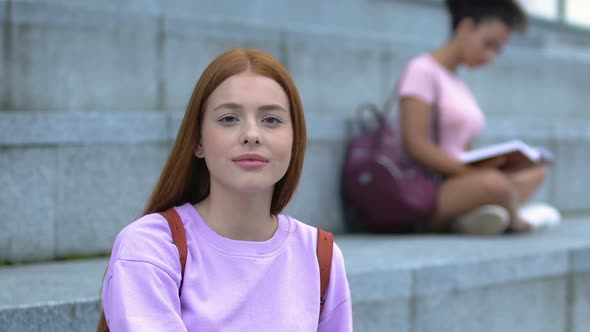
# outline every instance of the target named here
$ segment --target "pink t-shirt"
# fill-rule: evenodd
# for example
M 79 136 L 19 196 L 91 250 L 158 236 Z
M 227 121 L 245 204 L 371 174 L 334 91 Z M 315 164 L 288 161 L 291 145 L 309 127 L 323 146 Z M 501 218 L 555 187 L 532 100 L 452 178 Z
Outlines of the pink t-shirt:
M 405 70 L 398 85 L 398 98 L 410 96 L 418 98 L 431 105 L 437 104 L 439 111 L 438 115 L 439 123 L 439 144 L 445 151 L 458 158 L 466 149 L 467 145 L 472 143 L 485 126 L 485 118 L 472 92 L 463 80 L 440 64 L 429 54 L 423 54 L 410 61 Z
M 115 241 L 103 289 L 103 307 L 111 332 L 128 331 L 148 332 L 153 331 L 257 331 L 352 331 L 351 298 L 342 254 L 338 247 L 334 246 L 331 274 L 323 313 L 319 318 L 320 277 L 316 253 L 317 229 L 285 215 L 278 215 L 279 226 L 272 238 L 264 242 L 237 241 L 222 237 L 209 227 L 191 204 L 176 207 L 186 229 L 188 253 L 181 297 L 178 292 L 181 274 L 179 255 L 166 220 L 160 214 L 149 214 L 132 223 L 122 230 Z

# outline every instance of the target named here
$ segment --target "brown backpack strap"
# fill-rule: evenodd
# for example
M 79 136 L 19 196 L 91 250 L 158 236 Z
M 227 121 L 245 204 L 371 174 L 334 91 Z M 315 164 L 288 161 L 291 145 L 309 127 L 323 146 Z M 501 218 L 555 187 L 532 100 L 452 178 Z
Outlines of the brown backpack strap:
M 178 250 L 181 266 L 181 279 L 179 289 L 179 296 L 181 293 L 186 263 L 188 250 L 187 240 L 184 226 L 180 217 L 174 208 L 171 208 L 159 214 L 165 217 L 168 222 L 171 231 L 173 242 L 176 246 Z
M 320 315 L 321 315 L 326 297 L 327 288 L 330 278 L 332 260 L 333 252 L 333 246 L 334 238 L 332 233 L 323 230 L 317 227 L 318 234 L 317 235 L 317 255 L 320 272 L 321 297 L 320 298 Z

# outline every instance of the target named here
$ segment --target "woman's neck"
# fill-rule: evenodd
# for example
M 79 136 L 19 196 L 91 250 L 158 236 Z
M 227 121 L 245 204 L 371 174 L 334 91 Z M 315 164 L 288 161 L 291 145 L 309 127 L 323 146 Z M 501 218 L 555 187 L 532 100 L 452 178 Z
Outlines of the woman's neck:
M 451 40 L 441 48 L 436 50 L 431 53 L 431 56 L 440 64 L 444 67 L 451 72 L 455 73 L 459 67 L 462 63 L 462 61 L 460 53 L 459 48 L 455 41 Z
M 277 217 L 270 214 L 272 192 L 268 193 L 254 193 L 250 194 L 238 193 L 231 193 L 226 190 L 212 190 L 209 196 L 204 200 L 196 204 L 195 207 L 208 225 L 217 233 L 222 236 L 233 240 L 248 241 L 255 241 L 259 242 L 268 240 L 274 235 L 278 226 L 278 221 Z

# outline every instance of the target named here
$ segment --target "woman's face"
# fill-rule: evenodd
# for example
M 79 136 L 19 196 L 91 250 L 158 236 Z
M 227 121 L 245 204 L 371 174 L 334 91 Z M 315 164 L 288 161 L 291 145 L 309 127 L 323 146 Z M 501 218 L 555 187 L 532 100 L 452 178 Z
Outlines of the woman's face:
M 459 29 L 463 29 L 459 33 L 459 37 L 461 42 L 463 59 L 464 64 L 473 69 L 483 66 L 493 61 L 501 51 L 508 40 L 510 35 L 510 30 L 508 26 L 499 19 L 488 19 L 476 24 L 470 18 L 466 18 Z
M 197 156 L 204 158 L 211 176 L 211 191 L 220 186 L 227 190 L 243 193 L 255 193 L 264 192 L 272 194 L 275 185 L 286 173 L 290 163 L 293 139 L 293 133 L 289 99 L 282 87 L 272 79 L 249 72 L 245 72 L 228 78 L 214 90 L 207 101 L 203 120 L 200 145 L 195 152 Z

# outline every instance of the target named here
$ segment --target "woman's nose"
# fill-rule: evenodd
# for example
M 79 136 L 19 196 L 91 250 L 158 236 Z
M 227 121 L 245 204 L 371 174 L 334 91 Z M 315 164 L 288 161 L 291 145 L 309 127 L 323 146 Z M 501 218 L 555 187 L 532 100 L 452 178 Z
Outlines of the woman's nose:
M 255 121 L 249 121 L 245 126 L 244 133 L 244 137 L 243 135 L 242 142 L 244 144 L 261 144 L 262 142 L 259 131 L 259 129 Z

